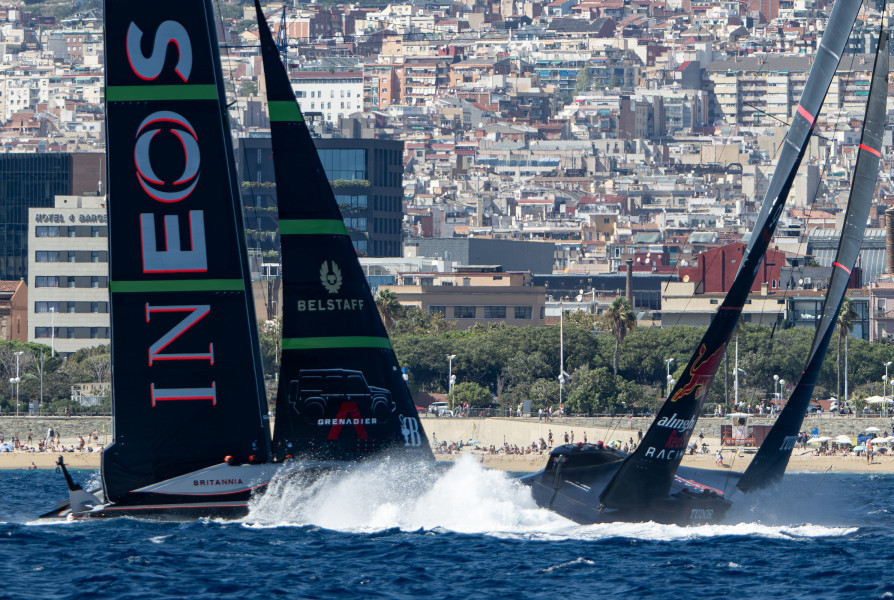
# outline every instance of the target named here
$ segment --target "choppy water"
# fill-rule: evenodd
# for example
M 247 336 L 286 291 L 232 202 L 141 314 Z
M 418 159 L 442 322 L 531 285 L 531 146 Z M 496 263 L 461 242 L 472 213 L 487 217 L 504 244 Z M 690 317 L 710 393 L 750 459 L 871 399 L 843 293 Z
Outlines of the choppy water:
M 894 524 L 892 520 L 894 475 L 790 474 L 779 488 L 751 497 L 738 497 L 724 524 L 689 528 L 646 523 L 580 526 L 536 507 L 523 487 L 509 474 L 486 470 L 469 460 L 437 473 L 418 473 L 387 465 L 372 465 L 354 473 L 330 476 L 312 484 L 292 480 L 260 499 L 243 522 L 156 523 L 127 519 L 80 523 L 41 524 L 33 519 L 65 494 L 61 476 L 50 471 L 0 471 L 4 500 L 0 510 L 0 598 L 471 598 L 787 598 L 894 598 Z M 82 482 L 97 475 L 83 470 L 75 474 Z

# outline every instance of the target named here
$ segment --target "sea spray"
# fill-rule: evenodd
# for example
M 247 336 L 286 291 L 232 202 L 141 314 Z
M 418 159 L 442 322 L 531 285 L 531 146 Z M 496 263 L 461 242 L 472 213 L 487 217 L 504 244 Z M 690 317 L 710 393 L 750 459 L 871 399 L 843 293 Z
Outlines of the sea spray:
M 527 488 L 516 479 L 501 471 L 486 469 L 472 458 L 464 458 L 450 466 L 399 462 L 384 460 L 361 464 L 347 470 L 328 472 L 321 475 L 297 475 L 276 482 L 267 493 L 253 500 L 246 522 L 261 525 L 313 525 L 341 531 L 377 531 L 392 528 L 407 530 L 430 530 L 438 528 L 465 533 L 551 531 L 569 526 L 570 522 L 535 505 Z

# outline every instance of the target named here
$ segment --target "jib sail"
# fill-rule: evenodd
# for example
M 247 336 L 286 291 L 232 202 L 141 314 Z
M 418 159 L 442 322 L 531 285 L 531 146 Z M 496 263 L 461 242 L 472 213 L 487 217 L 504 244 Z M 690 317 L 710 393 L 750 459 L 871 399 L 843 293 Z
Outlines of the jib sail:
M 599 498 L 606 508 L 619 508 L 647 505 L 653 500 L 667 495 L 695 425 L 704 400 L 744 305 L 781 213 L 812 132 L 815 120 L 822 106 L 861 3 L 848 0 L 838 0 L 834 5 L 795 115 L 786 137 L 772 178 L 739 269 L 728 293 L 691 359 L 635 452 L 627 458 Z
M 106 120 L 110 239 L 113 441 L 103 454 L 102 473 L 105 491 L 111 501 L 121 501 L 131 490 L 221 462 L 227 456 L 265 461 L 269 452 L 269 428 L 266 418 L 262 375 L 238 191 L 212 11 L 209 2 L 105 0 Z
M 429 445 L 329 183 L 262 12 L 256 0 L 271 127 L 281 234 L 283 291 L 282 315 L 283 341 L 273 446 L 276 457 L 298 456 L 324 460 L 355 460 L 371 453 L 408 454 L 431 458 Z
M 880 31 L 872 79 L 847 211 L 820 322 L 817 328 L 805 368 L 785 406 L 753 459 L 737 484 L 739 490 L 746 491 L 767 486 L 783 476 L 809 404 L 830 341 L 835 329 L 837 316 L 843 301 L 850 277 L 860 250 L 878 175 L 884 129 L 887 98 L 887 80 L 889 59 L 887 31 Z

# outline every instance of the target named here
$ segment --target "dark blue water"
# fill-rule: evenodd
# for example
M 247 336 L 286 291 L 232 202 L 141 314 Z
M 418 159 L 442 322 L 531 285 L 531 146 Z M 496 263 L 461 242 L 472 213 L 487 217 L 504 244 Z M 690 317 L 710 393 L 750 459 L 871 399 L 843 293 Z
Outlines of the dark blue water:
M 32 519 L 64 494 L 62 476 L 49 471 L 0 471 L 4 500 L 0 509 L 0 598 L 399 598 L 715 598 L 894 599 L 894 525 L 891 520 L 894 476 L 791 474 L 778 489 L 750 498 L 740 497 L 724 524 L 691 528 L 646 524 L 578 526 L 536 507 L 513 477 L 467 462 L 435 475 L 414 476 L 383 465 L 309 485 L 292 481 L 256 503 L 244 522 L 157 523 L 126 519 L 81 523 L 38 524 Z M 80 470 L 75 477 L 95 480 L 97 474 Z

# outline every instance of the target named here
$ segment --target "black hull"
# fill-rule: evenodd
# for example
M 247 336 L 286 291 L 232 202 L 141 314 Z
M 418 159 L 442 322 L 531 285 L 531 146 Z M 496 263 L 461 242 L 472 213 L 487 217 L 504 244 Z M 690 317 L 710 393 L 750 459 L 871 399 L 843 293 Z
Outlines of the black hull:
M 112 504 L 95 510 L 73 513 L 68 510 L 68 503 L 63 507 L 40 516 L 41 519 L 82 521 L 87 520 L 129 517 L 157 521 L 180 522 L 197 520 L 203 518 L 212 518 L 228 520 L 235 520 L 248 516 L 248 501 L 188 503 L 180 504 L 150 504 L 118 505 Z
M 609 509 L 601 505 L 599 496 L 617 472 L 626 453 L 590 445 L 564 445 L 554 449 L 544 470 L 523 478 L 522 482 L 530 486 L 534 500 L 539 505 L 580 524 L 619 522 L 652 522 L 687 526 L 719 522 L 732 504 L 717 489 L 686 479 L 676 478 L 670 494 L 644 505 L 633 505 L 620 509 Z

